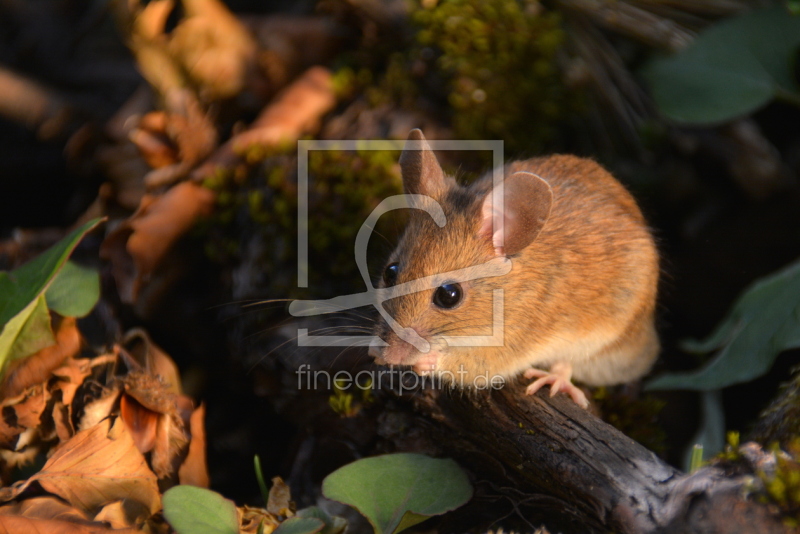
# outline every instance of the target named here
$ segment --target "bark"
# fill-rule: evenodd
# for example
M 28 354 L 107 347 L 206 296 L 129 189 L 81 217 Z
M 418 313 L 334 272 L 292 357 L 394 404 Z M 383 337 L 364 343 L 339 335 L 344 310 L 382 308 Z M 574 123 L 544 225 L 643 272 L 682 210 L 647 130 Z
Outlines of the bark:
M 525 396 L 522 384 L 515 384 L 498 391 L 469 394 L 429 390 L 415 393 L 407 400 L 395 397 L 412 406 L 416 414 L 414 424 L 406 425 L 411 433 L 418 425 L 442 454 L 455 458 L 480 481 L 487 482 L 501 494 L 518 502 L 528 502 L 523 515 L 532 524 L 545 524 L 551 532 L 754 532 L 767 533 L 788 531 L 765 505 L 742 497 L 746 478 L 728 478 L 721 468 L 706 467 L 688 476 L 666 464 L 654 454 L 562 395 L 549 399 L 547 389 L 534 397 Z M 400 433 L 393 438 L 399 445 L 407 442 Z
M 298 371 L 305 364 L 306 370 L 347 371 L 353 376 L 366 367 L 368 357 L 355 350 L 347 352 L 318 350 L 299 352 L 296 346 L 270 361 L 281 361 L 283 391 L 275 397 L 277 411 L 307 431 L 293 464 L 291 486 L 309 490 L 314 476 L 301 474 L 321 471 L 313 462 L 322 456 L 329 464 L 337 453 L 342 464 L 362 456 L 394 451 L 415 452 L 453 458 L 470 473 L 477 493 L 470 504 L 450 514 L 438 530 L 442 532 L 459 532 L 496 523 L 510 507 L 517 520 L 532 527 L 546 526 L 550 532 L 672 533 L 677 532 L 788 532 L 773 508 L 746 496 L 751 477 L 728 473 L 721 467 L 707 466 L 688 476 L 667 464 L 656 455 L 562 394 L 550 399 L 547 387 L 533 398 L 525 395 L 522 381 L 512 382 L 500 390 L 466 392 L 447 388 L 403 390 L 382 381 L 377 403 L 343 419 L 333 414 L 327 406 L 328 392 L 302 386 Z M 335 451 L 350 451 L 354 456 L 349 459 Z

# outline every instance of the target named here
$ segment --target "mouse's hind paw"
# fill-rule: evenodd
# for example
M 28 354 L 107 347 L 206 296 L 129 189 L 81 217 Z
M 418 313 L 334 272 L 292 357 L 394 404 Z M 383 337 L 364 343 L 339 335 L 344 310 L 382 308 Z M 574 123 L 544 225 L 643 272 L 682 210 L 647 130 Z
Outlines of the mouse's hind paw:
M 590 405 L 583 391 L 571 382 L 572 368 L 571 364 L 567 363 L 556 363 L 551 368 L 549 372 L 536 369 L 528 369 L 524 374 L 525 378 L 535 378 L 537 379 L 526 388 L 526 395 L 534 395 L 541 388 L 546 385 L 550 385 L 550 396 L 552 397 L 559 392 L 562 392 L 569 395 L 575 403 L 585 409 Z

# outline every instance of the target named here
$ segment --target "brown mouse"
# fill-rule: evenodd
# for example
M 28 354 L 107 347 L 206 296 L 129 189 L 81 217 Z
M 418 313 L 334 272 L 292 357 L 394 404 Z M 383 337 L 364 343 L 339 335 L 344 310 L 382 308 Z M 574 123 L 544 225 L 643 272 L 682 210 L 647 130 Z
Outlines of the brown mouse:
M 390 288 L 428 277 L 428 286 L 379 303 L 395 322 L 395 327 L 382 320 L 375 332 L 387 345 L 371 347 L 370 353 L 379 363 L 411 366 L 418 374 L 437 374 L 467 387 L 477 376 L 512 378 L 520 374 L 535 379 L 526 391 L 532 395 L 545 384 L 551 386 L 551 396 L 559 391 L 569 394 L 578 405 L 589 406 L 583 391 L 571 383 L 571 378 L 590 386 L 612 385 L 636 380 L 649 371 L 659 351 L 654 314 L 659 268 L 655 242 L 633 197 L 613 176 L 593 160 L 560 154 L 505 164 L 501 188 L 494 191 L 493 172 L 468 185 L 460 185 L 443 171 L 420 130 L 412 130 L 400 159 L 405 194 L 429 196 L 439 204 L 447 222 L 441 227 L 428 212 L 413 209 L 401 240 L 389 259 L 379 288 Z M 510 261 L 510 273 L 452 279 L 440 275 L 478 266 Z M 453 336 L 492 336 L 499 316 L 502 327 L 502 344 L 452 343 Z M 502 309 L 496 308 L 497 289 L 502 289 Z M 414 333 L 412 339 L 400 333 L 400 327 Z

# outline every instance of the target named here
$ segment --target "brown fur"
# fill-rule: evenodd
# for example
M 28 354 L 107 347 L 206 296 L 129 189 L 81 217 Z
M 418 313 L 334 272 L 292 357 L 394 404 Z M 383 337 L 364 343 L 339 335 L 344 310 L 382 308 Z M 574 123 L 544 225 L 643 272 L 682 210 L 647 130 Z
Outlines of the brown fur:
M 455 309 L 441 309 L 432 304 L 433 289 L 414 293 L 385 302 L 386 309 L 402 326 L 413 328 L 436 348 L 437 370 L 466 371 L 465 381 L 480 375 L 512 377 L 531 367 L 547 368 L 559 361 L 573 364 L 573 378 L 589 385 L 609 385 L 635 380 L 647 372 L 657 356 L 659 345 L 654 326 L 654 310 L 658 273 L 658 259 L 654 242 L 636 202 L 623 186 L 596 162 L 565 154 L 511 163 L 504 168 L 506 177 L 521 171 L 537 174 L 551 186 L 553 198 L 549 217 L 532 243 L 510 258 L 514 266 L 508 275 L 461 283 L 466 297 Z M 410 172 L 421 173 L 410 193 L 428 191 L 442 205 L 448 224 L 439 229 L 428 214 L 415 209 L 400 243 L 387 263 L 400 262 L 398 284 L 425 276 L 484 263 L 496 255 L 490 237 L 480 234 L 482 202 L 492 189 L 491 173 L 467 187 L 458 185 L 452 178 L 430 178 L 436 183 L 427 183 L 424 174 L 439 164 L 425 156 L 423 166 L 406 164 L 403 170 L 406 183 Z M 490 335 L 492 331 L 492 289 L 504 289 L 504 347 L 444 347 L 440 335 Z M 379 325 L 376 332 L 390 344 L 380 354 L 385 362 L 413 365 L 425 356 L 396 336 L 386 324 Z

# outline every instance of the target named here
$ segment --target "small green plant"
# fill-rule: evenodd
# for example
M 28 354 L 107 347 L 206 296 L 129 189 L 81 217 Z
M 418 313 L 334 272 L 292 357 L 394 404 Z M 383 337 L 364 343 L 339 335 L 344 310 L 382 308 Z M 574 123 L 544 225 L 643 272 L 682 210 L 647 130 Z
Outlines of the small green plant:
M 50 321 L 49 309 L 63 316 L 81 317 L 89 313 L 99 298 L 99 277 L 97 272 L 68 261 L 69 256 L 83 237 L 100 223 L 102 219 L 94 219 L 79 227 L 49 249 L 24 265 L 10 272 L 0 272 L 0 366 L 0 377 L 8 361 L 28 356 L 45 347 L 55 343 Z
M 472 488 L 466 475 L 454 461 L 449 459 L 436 459 L 414 453 L 399 453 L 362 459 L 347 465 L 328 475 L 323 482 L 322 491 L 326 497 L 352 506 L 368 519 L 376 534 L 391 534 L 400 532 L 431 517 L 456 509 L 466 503 L 472 496 Z
M 703 445 L 699 444 L 695 444 L 692 449 L 692 452 L 690 465 L 689 472 L 692 473 L 698 470 L 703 464 Z
M 238 534 L 239 530 L 239 522 L 235 504 L 217 493 L 207 489 L 186 485 L 180 485 L 167 490 L 164 494 L 162 500 L 165 518 L 177 534 Z

